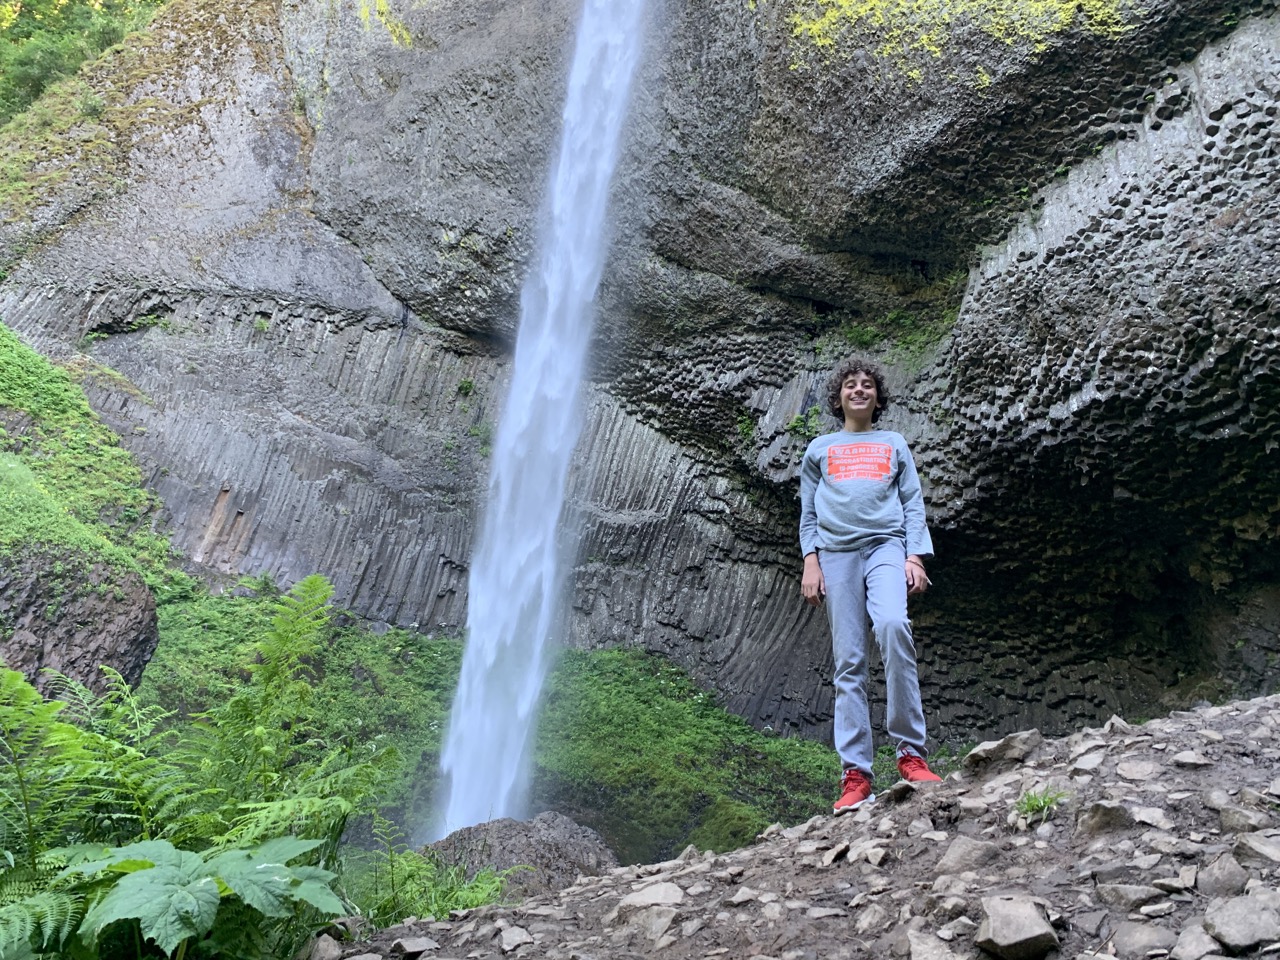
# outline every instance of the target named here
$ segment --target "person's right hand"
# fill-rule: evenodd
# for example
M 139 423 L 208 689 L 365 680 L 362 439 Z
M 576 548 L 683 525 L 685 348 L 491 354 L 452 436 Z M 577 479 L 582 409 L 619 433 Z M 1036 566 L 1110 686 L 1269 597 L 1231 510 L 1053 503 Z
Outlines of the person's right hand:
M 825 580 L 821 568 L 817 553 L 811 553 L 805 557 L 801 588 L 803 599 L 812 606 L 820 606 L 825 598 Z

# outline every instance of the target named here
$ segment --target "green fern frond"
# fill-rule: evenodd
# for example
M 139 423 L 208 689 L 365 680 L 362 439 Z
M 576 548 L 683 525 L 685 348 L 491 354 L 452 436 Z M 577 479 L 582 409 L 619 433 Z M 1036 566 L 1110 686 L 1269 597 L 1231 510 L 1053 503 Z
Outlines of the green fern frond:
M 83 915 L 83 899 L 76 893 L 45 890 L 20 900 L 0 906 L 0 956 L 7 956 L 17 947 L 34 943 L 39 948 L 62 944 L 76 930 Z
M 311 575 L 300 581 L 276 602 L 271 629 L 260 645 L 263 661 L 255 668 L 263 674 L 264 682 L 269 684 L 282 674 L 291 677 L 302 659 L 314 650 L 323 630 L 328 626 L 331 616 L 330 600 L 333 594 L 332 584 L 323 576 Z
M 270 838 L 289 834 L 310 839 L 324 839 L 331 831 L 335 823 L 344 824 L 354 808 L 350 802 L 340 797 L 304 796 L 278 800 L 272 802 L 245 804 L 241 806 L 242 813 L 234 820 L 230 830 L 214 842 L 220 847 L 245 847 L 254 845 Z
M 34 869 L 40 852 L 63 842 L 64 832 L 82 820 L 86 812 L 85 791 L 95 783 L 98 770 L 90 753 L 85 748 L 86 733 L 58 718 L 65 705 L 45 700 L 20 672 L 4 669 L 0 671 L 0 821 L 7 847 Z
M 47 668 L 40 672 L 46 677 L 46 699 L 61 702 L 64 706 L 61 718 L 84 729 L 93 729 L 95 721 L 97 695 L 85 685 L 79 681 L 55 670 Z

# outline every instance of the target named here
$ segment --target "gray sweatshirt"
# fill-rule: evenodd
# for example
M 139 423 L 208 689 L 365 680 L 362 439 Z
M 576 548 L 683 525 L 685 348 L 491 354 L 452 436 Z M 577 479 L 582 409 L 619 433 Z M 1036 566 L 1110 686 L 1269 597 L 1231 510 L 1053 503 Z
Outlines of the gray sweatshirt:
M 918 474 L 905 439 L 894 431 L 874 430 L 863 433 L 838 432 L 817 437 L 807 446 L 801 469 L 801 499 L 800 542 L 803 557 L 817 550 L 849 551 L 893 540 L 904 541 L 907 555 L 933 556 Z

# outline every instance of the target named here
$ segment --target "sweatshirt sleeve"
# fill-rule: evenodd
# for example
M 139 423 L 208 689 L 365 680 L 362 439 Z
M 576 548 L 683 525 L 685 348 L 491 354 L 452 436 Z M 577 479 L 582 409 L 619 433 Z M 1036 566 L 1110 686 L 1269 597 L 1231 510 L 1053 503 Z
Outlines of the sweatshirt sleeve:
M 921 486 L 913 458 L 904 439 L 900 447 L 902 466 L 898 480 L 898 493 L 902 506 L 905 525 L 907 554 L 928 557 L 933 557 L 933 547 L 930 533 L 927 526 Z
M 821 478 L 821 462 L 814 445 L 812 442 L 806 450 L 801 466 L 800 481 L 801 513 L 799 531 L 802 557 L 806 557 L 818 549 L 819 532 L 815 501 L 816 494 Z

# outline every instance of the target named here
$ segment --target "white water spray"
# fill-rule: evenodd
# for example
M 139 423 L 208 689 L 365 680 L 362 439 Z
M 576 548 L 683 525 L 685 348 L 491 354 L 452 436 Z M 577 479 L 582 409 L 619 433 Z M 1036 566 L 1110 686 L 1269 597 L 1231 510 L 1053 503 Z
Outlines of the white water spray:
M 593 317 L 593 304 L 606 252 L 605 219 L 607 200 L 632 78 L 640 54 L 642 0 L 585 0 L 571 68 L 558 158 L 550 180 L 547 215 L 539 258 L 524 284 L 511 387 L 494 442 L 488 505 L 470 568 L 467 643 L 441 764 L 448 786 L 440 835 L 494 818 L 522 815 L 528 746 L 547 662 L 547 644 L 558 620 L 561 579 L 558 531 L 570 459 L 581 429 L 580 392 Z

